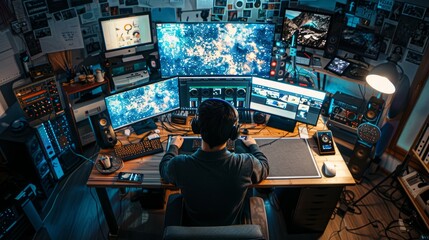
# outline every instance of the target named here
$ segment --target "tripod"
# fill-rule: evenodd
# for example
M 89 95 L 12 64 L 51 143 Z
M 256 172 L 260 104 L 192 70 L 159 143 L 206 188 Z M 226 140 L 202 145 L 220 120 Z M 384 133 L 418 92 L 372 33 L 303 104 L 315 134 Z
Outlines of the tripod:
M 353 202 L 352 206 L 354 207 L 367 196 L 371 193 L 379 186 L 392 177 L 398 178 L 407 168 L 408 164 L 411 159 L 410 155 L 407 155 L 403 162 L 396 167 L 394 171 L 393 171 L 378 183 L 374 186 L 367 192 L 358 199 L 357 200 Z

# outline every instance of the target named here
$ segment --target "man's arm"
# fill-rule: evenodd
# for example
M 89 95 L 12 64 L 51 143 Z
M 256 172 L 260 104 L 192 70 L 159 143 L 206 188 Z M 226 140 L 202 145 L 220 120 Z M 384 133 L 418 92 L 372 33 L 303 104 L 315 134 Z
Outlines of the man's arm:
M 249 146 L 250 150 L 250 152 L 256 159 L 253 160 L 252 184 L 253 183 L 258 183 L 267 178 L 269 173 L 269 166 L 267 157 L 260 150 L 258 145 L 257 144 L 253 144 Z
M 161 177 L 165 182 L 170 183 L 174 183 L 175 181 L 175 174 L 173 165 L 172 167 L 172 163 L 170 160 L 179 154 L 179 148 L 182 146 L 183 142 L 183 138 L 180 136 L 176 136 L 178 137 L 173 137 L 173 139 L 171 139 L 170 145 L 163 157 L 161 161 L 159 166 L 159 170 Z
M 249 148 L 249 152 L 257 159 L 252 159 L 253 164 L 252 177 L 251 176 L 253 184 L 254 183 L 258 183 L 267 178 L 269 173 L 269 166 L 267 157 L 260 151 L 259 147 L 256 142 L 255 139 L 248 135 L 246 139 L 241 139 L 245 145 Z

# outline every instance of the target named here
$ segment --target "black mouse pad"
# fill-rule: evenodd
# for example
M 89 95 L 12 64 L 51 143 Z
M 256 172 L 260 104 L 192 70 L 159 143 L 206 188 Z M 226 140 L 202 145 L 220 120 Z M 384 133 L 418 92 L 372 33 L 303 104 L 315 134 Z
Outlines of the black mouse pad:
M 306 139 L 294 138 L 255 138 L 261 150 L 268 158 L 270 169 L 268 179 L 280 179 L 303 178 L 321 178 L 321 175 Z

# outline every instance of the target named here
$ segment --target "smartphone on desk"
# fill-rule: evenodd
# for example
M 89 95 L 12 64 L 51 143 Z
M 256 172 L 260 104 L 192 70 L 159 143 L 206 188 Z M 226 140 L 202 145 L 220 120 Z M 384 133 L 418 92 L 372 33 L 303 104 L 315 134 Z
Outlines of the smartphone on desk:
M 126 172 L 120 172 L 118 175 L 118 181 L 124 182 L 141 183 L 143 182 L 143 178 L 144 174 L 140 173 Z

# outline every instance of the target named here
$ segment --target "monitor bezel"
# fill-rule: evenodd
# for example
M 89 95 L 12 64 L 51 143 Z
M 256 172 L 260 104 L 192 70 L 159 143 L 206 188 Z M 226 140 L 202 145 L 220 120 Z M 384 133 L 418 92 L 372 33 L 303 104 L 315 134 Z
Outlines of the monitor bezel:
M 289 7 L 285 7 L 281 9 L 281 14 L 280 16 L 284 19 L 282 20 L 281 37 L 282 41 L 285 41 L 290 42 L 291 38 L 289 39 L 285 39 L 284 32 L 286 27 L 285 24 L 286 17 L 286 13 L 288 10 L 301 12 L 305 12 L 322 15 L 329 16 L 330 18 L 328 29 L 326 35 L 326 39 L 324 46 L 320 47 L 316 47 L 303 44 L 302 45 L 299 41 L 297 45 L 303 48 L 310 48 L 314 49 L 323 50 L 325 49 L 328 42 L 329 35 L 331 34 L 331 27 L 333 18 L 333 14 L 328 12 L 319 11 L 308 9 L 304 9 Z
M 263 112 L 264 113 L 278 117 L 287 119 L 307 124 L 314 126 L 316 126 L 320 117 L 322 106 L 319 108 L 319 112 L 316 114 L 318 115 L 317 119 L 313 122 L 308 121 L 304 121 L 299 118 L 296 117 L 299 109 L 295 112 L 295 117 L 293 118 L 288 117 L 284 116 L 274 113 L 274 111 L 266 111 L 256 108 L 252 107 L 253 101 L 254 95 L 253 97 L 254 79 L 258 78 L 264 81 L 269 81 L 273 82 L 274 85 L 280 85 L 289 87 L 293 89 L 293 88 L 297 88 L 301 89 L 305 91 L 309 91 L 313 92 L 317 94 L 323 94 L 323 99 L 320 99 L 322 105 L 324 103 L 323 102 L 326 97 L 326 92 L 319 90 L 304 87 L 287 83 L 285 82 L 279 82 L 271 79 L 258 77 L 252 77 L 250 98 L 249 105 L 249 109 L 253 111 Z M 293 92 L 292 90 L 288 92 Z M 278 89 L 280 88 L 275 88 Z M 287 110 L 282 110 L 285 111 Z
M 276 26 L 274 23 L 260 22 L 160 22 L 155 24 L 154 30 L 154 34 L 157 39 L 156 46 L 156 50 L 157 48 L 159 53 L 159 45 L 158 26 L 161 25 L 171 24 L 184 25 L 191 25 L 202 24 L 209 25 L 216 24 L 224 24 L 222 25 L 230 24 L 239 25 L 237 24 L 246 25 L 268 25 L 273 27 L 272 45 L 271 50 L 275 47 L 276 30 Z M 174 76 L 185 77 L 228 77 L 238 76 L 241 77 L 250 76 L 254 76 L 247 73 L 241 74 L 211 74 L 189 75 L 185 75 L 180 74 L 172 75 L 165 75 L 161 74 L 162 78 L 170 78 Z M 266 77 L 269 77 L 270 72 L 271 68 L 271 59 L 267 64 L 267 70 Z M 160 69 L 161 68 L 160 72 L 162 73 L 162 66 L 163 68 L 162 59 L 162 54 L 159 54 Z
M 170 78 L 160 79 L 159 81 L 149 82 L 143 85 L 130 89 L 115 93 L 105 97 L 104 100 L 106 108 L 106 111 L 109 116 L 112 127 L 115 130 L 129 126 L 136 123 L 150 119 L 166 114 L 179 110 L 181 108 L 180 101 L 180 86 L 179 77 L 172 77 Z M 141 119 L 118 126 L 114 126 L 112 121 L 111 116 L 109 109 L 109 105 L 107 101 L 107 99 L 117 95 L 124 94 L 128 92 L 143 88 L 147 86 L 155 84 L 159 84 L 161 82 L 166 82 L 174 79 L 176 79 L 177 87 L 178 106 L 167 111 L 161 112 L 159 112 L 153 115 L 142 118 Z
M 112 16 L 99 18 L 98 21 L 99 26 L 101 33 L 102 44 L 102 48 L 105 53 L 108 53 L 127 49 L 136 48 L 143 46 L 154 44 L 154 36 L 152 22 L 151 13 L 149 12 L 138 12 L 140 13 L 135 13 L 123 15 Z M 107 22 L 112 20 L 116 20 L 123 19 L 131 17 L 141 17 L 143 16 L 148 16 L 149 24 L 150 42 L 146 42 L 140 43 L 133 45 L 121 47 L 117 48 L 107 49 L 105 38 L 105 32 L 103 31 L 102 22 Z

